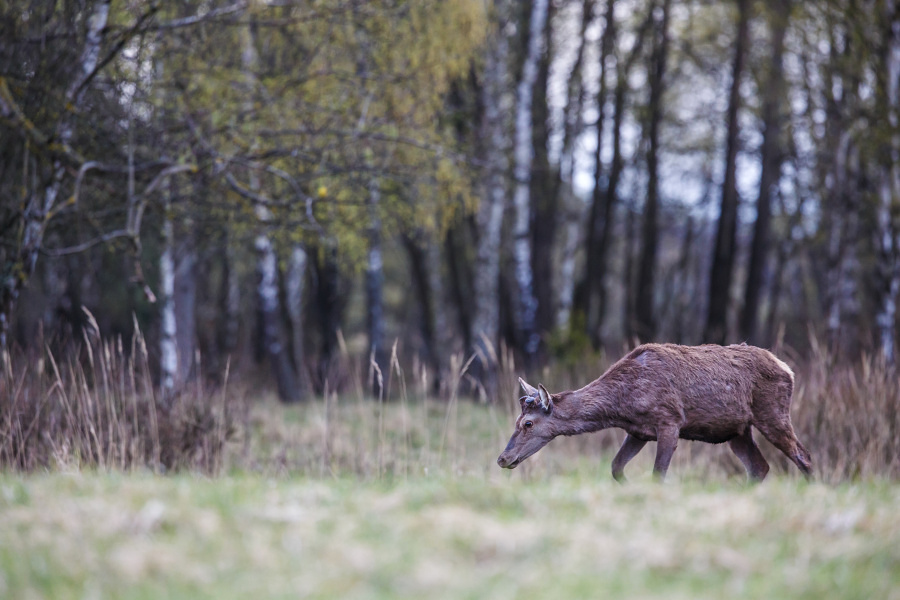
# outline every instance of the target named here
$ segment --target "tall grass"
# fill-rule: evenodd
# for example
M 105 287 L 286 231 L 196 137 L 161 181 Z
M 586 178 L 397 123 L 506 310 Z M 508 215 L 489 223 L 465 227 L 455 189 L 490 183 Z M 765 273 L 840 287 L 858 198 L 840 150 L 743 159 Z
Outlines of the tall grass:
M 23 471 L 52 468 L 149 469 L 159 472 L 186 468 L 214 474 L 221 469 L 224 444 L 234 433 L 237 403 L 224 392 L 211 392 L 198 385 L 185 390 L 173 398 L 163 398 L 154 386 L 145 342 L 139 331 L 127 348 L 121 339 L 101 341 L 86 335 L 83 346 L 59 359 L 47 350 L 36 356 L 20 352 L 3 354 L 0 381 L 0 468 Z
M 4 357 L 0 387 L 0 468 L 27 471 L 44 468 L 150 469 L 156 471 L 187 469 L 213 474 L 234 469 L 280 474 L 368 479 L 409 478 L 437 472 L 499 475 L 495 460 L 510 434 L 518 406 L 517 376 L 522 374 L 508 348 L 490 354 L 497 374 L 497 397 L 488 397 L 470 374 L 471 361 L 463 355 L 454 356 L 437 395 L 428 372 L 418 362 L 402 365 L 395 347 L 384 373 L 371 361 L 342 352 L 340 386 L 326 382 L 324 395 L 296 407 L 280 405 L 272 394 L 241 392 L 233 384 L 210 390 L 199 383 L 167 402 L 154 387 L 141 335 L 126 349 L 120 340 L 85 343 L 80 352 L 58 360 L 47 352 L 29 362 L 24 355 Z M 840 363 L 814 342 L 812 355 L 805 360 L 784 352 L 797 373 L 792 417 L 797 434 L 812 454 L 816 477 L 829 482 L 879 478 L 900 479 L 900 387 L 895 370 L 876 357 L 865 356 L 854 363 Z M 591 476 L 608 477 L 609 461 L 624 433 L 614 430 L 558 440 L 520 468 L 528 477 L 575 469 L 587 470 Z M 743 477 L 743 468 L 726 446 L 684 442 L 680 444 L 670 473 L 678 477 Z M 547 367 L 526 377 L 558 390 L 581 386 L 602 373 L 609 361 L 601 357 L 586 357 L 579 362 Z M 798 476 L 796 468 L 757 433 L 757 440 L 776 473 Z M 629 474 L 649 473 L 655 449 L 652 444 L 629 466 Z M 475 397 L 461 396 L 461 389 L 476 390 Z
M 794 398 L 794 421 L 798 434 L 812 453 L 819 477 L 830 482 L 881 477 L 900 480 L 900 383 L 897 369 L 886 364 L 882 355 L 864 355 L 855 363 L 841 363 L 813 339 L 811 359 L 801 362 L 797 374 L 797 387 Z

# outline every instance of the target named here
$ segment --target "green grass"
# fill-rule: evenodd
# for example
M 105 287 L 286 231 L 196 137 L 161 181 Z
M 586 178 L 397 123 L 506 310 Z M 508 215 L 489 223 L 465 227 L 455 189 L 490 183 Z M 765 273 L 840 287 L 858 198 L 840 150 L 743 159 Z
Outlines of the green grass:
M 733 482 L 655 484 L 644 480 L 625 486 L 572 474 L 537 480 L 514 474 L 488 478 L 467 476 L 411 477 L 405 481 L 361 483 L 354 479 L 270 478 L 248 473 L 212 479 L 189 476 L 162 477 L 146 474 L 57 473 L 34 476 L 0 475 L 0 596 L 12 598 L 245 598 L 249 597 L 368 598 L 542 598 L 607 597 L 714 598 L 890 598 L 900 594 L 900 488 L 881 482 L 833 487 L 776 477 L 754 488 Z
M 778 463 L 762 485 L 747 486 L 725 448 L 683 443 L 665 485 L 651 482 L 652 444 L 626 470 L 633 481 L 623 487 L 612 481 L 608 469 L 615 432 L 555 441 L 513 473 L 494 465 L 513 418 L 507 407 L 433 402 L 379 403 L 336 400 L 286 408 L 268 400 L 255 405 L 248 416 L 247 432 L 229 445 L 224 474 L 213 478 L 185 473 L 165 477 L 147 472 L 101 472 L 73 469 L 31 474 L 0 473 L 0 598 L 593 598 L 900 598 L 900 485 L 879 479 L 833 485 L 805 482 Z

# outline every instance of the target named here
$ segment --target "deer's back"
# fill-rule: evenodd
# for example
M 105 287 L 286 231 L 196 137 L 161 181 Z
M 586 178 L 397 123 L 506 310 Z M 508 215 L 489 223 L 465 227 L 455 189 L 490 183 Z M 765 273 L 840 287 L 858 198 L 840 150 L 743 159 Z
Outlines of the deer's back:
M 743 432 L 752 421 L 755 410 L 772 411 L 771 402 L 783 402 L 784 392 L 789 406 L 792 378 L 790 369 L 766 350 L 748 345 L 719 346 L 715 345 L 687 346 L 668 344 L 647 344 L 637 348 L 609 369 L 603 378 L 618 382 L 622 392 L 620 396 L 627 429 L 630 422 L 637 437 L 653 439 L 655 428 L 661 424 L 674 423 L 680 425 L 682 438 L 717 443 L 726 441 Z

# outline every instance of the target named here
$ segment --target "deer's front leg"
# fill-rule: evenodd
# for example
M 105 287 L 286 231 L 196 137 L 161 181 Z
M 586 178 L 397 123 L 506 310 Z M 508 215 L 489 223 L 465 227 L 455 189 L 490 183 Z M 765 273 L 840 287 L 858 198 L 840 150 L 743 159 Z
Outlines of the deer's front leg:
M 646 443 L 645 441 L 636 438 L 628 433 L 621 447 L 614 458 L 612 464 L 612 474 L 615 480 L 620 483 L 624 483 L 626 479 L 624 476 L 624 468 L 627 463 L 639 453 Z
M 657 433 L 657 452 L 654 465 L 653 473 L 655 478 L 660 481 L 664 480 L 673 454 L 677 446 L 679 435 L 679 428 L 672 426 L 660 428 Z

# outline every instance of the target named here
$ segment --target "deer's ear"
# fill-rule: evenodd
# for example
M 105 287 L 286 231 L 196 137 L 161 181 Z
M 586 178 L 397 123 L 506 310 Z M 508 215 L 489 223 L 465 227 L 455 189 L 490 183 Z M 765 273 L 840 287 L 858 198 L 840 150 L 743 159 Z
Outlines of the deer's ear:
M 537 396 L 538 390 L 529 384 L 520 377 L 519 376 L 518 380 L 521 387 L 527 396 Z
M 553 404 L 551 395 L 542 384 L 539 384 L 539 388 L 538 388 L 541 404 L 544 411 L 549 412 L 552 408 Z

